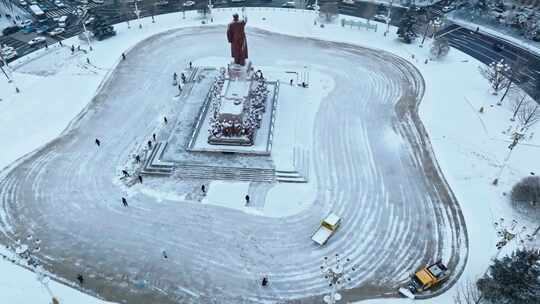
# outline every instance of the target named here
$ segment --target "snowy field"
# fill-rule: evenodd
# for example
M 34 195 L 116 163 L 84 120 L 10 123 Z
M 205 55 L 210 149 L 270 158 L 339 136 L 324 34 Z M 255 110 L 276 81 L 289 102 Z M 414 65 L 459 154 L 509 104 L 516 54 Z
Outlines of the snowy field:
M 488 93 L 488 83 L 477 73 L 478 62 L 454 50 L 445 61 L 424 63 L 428 50 L 399 43 L 394 36 L 328 25 L 324 28 L 313 27 L 313 16 L 305 12 L 269 12 L 252 9 L 249 13 L 248 41 L 253 62 L 265 66 L 279 64 L 282 57 L 305 64 L 334 79 L 334 87 L 320 105 L 313 124 L 305 127 L 314 131 L 308 144 L 317 188 L 315 197 L 301 194 L 314 203 L 308 208 L 298 208 L 288 217 L 263 216 L 240 211 L 242 207 L 222 198 L 229 188 L 217 183 L 202 202 L 175 195 L 147 195 L 161 188 L 145 188 L 146 183 L 127 188 L 120 183 L 118 166 L 127 159 L 134 146 L 144 142 L 177 105 L 169 81 L 173 71 L 179 71 L 195 58 L 222 56 L 228 52 L 223 26 L 230 18 L 231 11 L 216 12 L 213 26 L 195 27 L 153 35 L 184 26 L 200 26 L 200 20 L 191 14 L 181 22 L 178 15 L 158 16 L 155 25 L 144 19 L 142 30 L 117 25 L 118 36 L 95 44 L 88 65 L 84 52 L 71 55 L 67 47 L 50 47 L 11 64 L 15 83 L 0 82 L 0 112 L 9 114 L 0 117 L 0 134 L 9 144 L 0 156 L 0 167 L 5 167 L 0 184 L 3 242 L 38 237 L 43 241 L 35 255 L 52 275 L 71 282 L 80 271 L 86 275 L 86 291 L 114 300 L 129 299 L 129 303 L 190 301 L 197 302 L 273 302 L 279 299 L 303 299 L 307 304 L 326 290 L 319 268 L 323 256 L 338 253 L 349 257 L 359 266 L 347 288 L 360 287 L 344 293 L 347 301 L 381 295 L 395 295 L 395 289 L 416 267 L 440 257 L 454 265 L 457 277 L 467 262 L 462 281 L 482 275 L 495 251 L 496 236 L 492 224 L 498 217 L 516 218 L 503 195 L 518 179 L 532 171 L 539 172 L 538 164 L 523 161 L 534 157 L 539 145 L 534 137 L 517 148 L 497 188 L 490 184 L 507 152 L 508 136 L 500 133 L 508 128 L 509 108 L 493 106 L 497 99 Z M 324 248 L 316 248 L 309 239 L 320 219 L 331 210 L 344 216 L 343 226 Z M 462 209 L 457 206 L 430 158 L 435 156 Z M 427 141 L 415 112 L 417 98 L 423 97 L 419 112 L 432 142 Z M 298 189 L 294 187 L 267 195 L 282 199 L 296 195 Z M 238 183 L 230 195 L 236 202 L 248 185 Z M 454 290 L 426 303 L 450 303 Z M 59 287 L 52 292 L 68 302 L 70 291 Z M 269 275 L 271 286 L 262 290 L 258 283 L 263 274 Z M 199 187 L 188 182 L 177 187 L 188 194 Z M 16 302 L 26 303 L 21 294 L 4 288 Z M 130 208 L 121 208 L 120 196 L 127 196 Z M 300 37 L 307 37 L 361 45 L 340 44 Z M 99 150 L 92 142 L 97 136 L 103 143 Z M 409 301 L 390 299 L 373 302 L 394 303 Z M 29 289 L 35 276 L 27 273 Z M 149 179 L 149 185 L 159 185 L 160 181 Z M 486 108 L 485 114 L 477 114 L 481 105 Z M 122 51 L 129 59 L 119 62 Z M 33 290 L 43 287 L 35 280 Z M 468 234 L 460 216 L 462 210 Z M 383 49 L 409 60 L 386 53 Z

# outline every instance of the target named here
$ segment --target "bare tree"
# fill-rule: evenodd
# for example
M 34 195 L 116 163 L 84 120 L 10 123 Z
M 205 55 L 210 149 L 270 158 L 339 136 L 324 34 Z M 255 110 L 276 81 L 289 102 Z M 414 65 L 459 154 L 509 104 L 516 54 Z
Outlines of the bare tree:
M 501 98 L 497 104 L 502 105 L 503 100 L 504 100 L 511 88 L 515 86 L 516 82 L 519 78 L 520 75 L 525 67 L 526 62 L 520 57 L 518 57 L 510 66 L 506 76 L 508 80 L 506 85 L 505 88 L 504 93 Z
M 514 122 L 517 115 L 520 112 L 522 105 L 531 102 L 531 100 L 526 93 L 522 92 L 520 95 L 513 98 L 513 102 L 512 106 L 513 116 L 510 120 Z
M 336 2 L 325 2 L 321 4 L 320 9 L 320 17 L 327 22 L 332 22 L 338 15 L 338 3 Z
M 521 110 L 518 113 L 517 117 L 522 126 L 521 129 L 522 131 L 528 129 L 539 121 L 540 121 L 540 106 L 539 104 L 535 102 L 530 102 L 532 103 L 528 103 L 521 106 Z
M 504 59 L 497 62 L 493 62 L 487 66 L 480 67 L 480 71 L 483 76 L 488 80 L 491 86 L 494 95 L 497 95 L 499 91 L 506 87 L 510 81 L 507 76 L 510 72 L 510 67 L 508 64 L 504 63 Z
M 458 287 L 457 292 L 454 296 L 454 304 L 479 304 L 484 303 L 484 299 L 481 293 L 478 289 L 475 283 L 468 280 L 465 284 Z

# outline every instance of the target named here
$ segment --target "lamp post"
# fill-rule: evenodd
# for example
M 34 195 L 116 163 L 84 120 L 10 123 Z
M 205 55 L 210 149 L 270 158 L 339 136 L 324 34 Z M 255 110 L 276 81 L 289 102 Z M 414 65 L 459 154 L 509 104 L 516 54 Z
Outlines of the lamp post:
M 87 42 L 89 46 L 89 50 L 91 51 L 93 50 L 88 34 L 85 24 L 85 20 L 84 20 L 86 16 L 87 12 L 86 8 L 84 11 L 83 9 L 83 15 L 82 22 L 84 34 L 86 38 Z
M 140 30 L 142 27 L 142 25 L 140 21 L 140 15 L 141 11 L 138 8 L 137 1 L 139 0 L 135 0 L 135 9 L 134 13 L 136 14 L 139 25 Z
M 334 304 L 341 300 L 341 294 L 337 291 L 351 281 L 351 279 L 348 275 L 348 271 L 355 271 L 356 269 L 354 265 L 349 268 L 350 259 L 348 258 L 342 259 L 339 254 L 335 254 L 333 259 L 328 257 L 324 257 L 322 266 L 320 266 L 321 271 L 324 277 L 327 281 L 328 285 L 331 289 L 330 293 L 323 296 L 323 301 L 328 304 Z
M 387 28 L 384 34 L 384 36 L 387 36 L 389 32 L 390 23 L 391 19 L 391 13 L 393 4 L 393 0 L 391 0 L 390 3 L 388 12 L 387 17 L 386 24 L 387 22 Z

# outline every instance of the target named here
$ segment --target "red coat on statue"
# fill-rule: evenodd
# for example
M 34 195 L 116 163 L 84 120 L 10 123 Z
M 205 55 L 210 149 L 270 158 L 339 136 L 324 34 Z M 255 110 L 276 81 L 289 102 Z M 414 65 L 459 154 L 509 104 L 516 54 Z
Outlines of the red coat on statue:
M 228 25 L 227 34 L 228 42 L 231 43 L 231 56 L 233 57 L 236 64 L 245 65 L 245 61 L 248 57 L 248 53 L 247 42 L 245 33 L 244 29 L 246 24 L 245 20 L 240 21 L 236 19 Z

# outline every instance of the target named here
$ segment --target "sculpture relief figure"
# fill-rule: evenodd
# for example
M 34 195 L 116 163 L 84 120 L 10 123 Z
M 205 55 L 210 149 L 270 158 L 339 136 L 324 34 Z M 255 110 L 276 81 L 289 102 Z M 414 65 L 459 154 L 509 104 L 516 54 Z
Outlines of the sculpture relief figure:
M 246 36 L 244 31 L 247 19 L 239 20 L 238 14 L 233 14 L 233 21 L 228 25 L 227 34 L 228 41 L 231 45 L 231 55 L 234 59 L 234 63 L 244 66 L 245 65 L 245 61 L 248 57 L 248 52 Z

